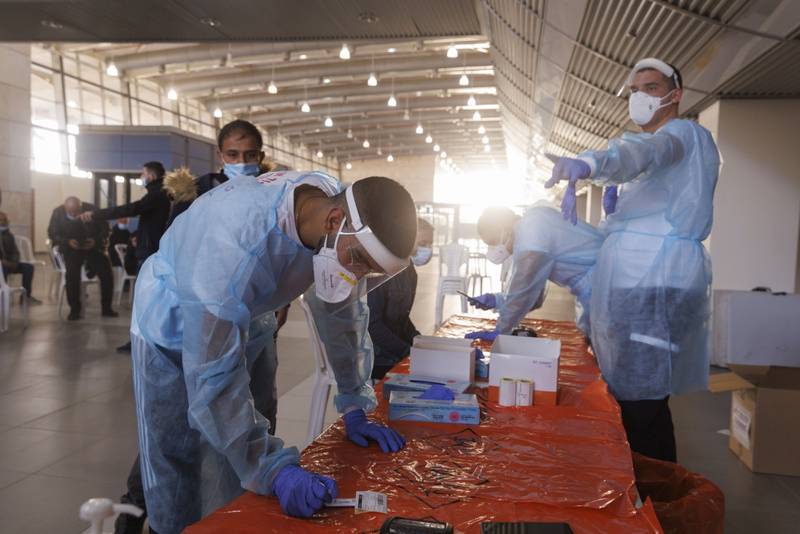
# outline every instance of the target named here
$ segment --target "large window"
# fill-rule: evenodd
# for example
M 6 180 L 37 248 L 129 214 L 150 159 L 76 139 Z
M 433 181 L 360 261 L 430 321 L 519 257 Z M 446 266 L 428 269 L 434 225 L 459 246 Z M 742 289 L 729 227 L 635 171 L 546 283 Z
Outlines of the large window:
M 215 140 L 218 126 L 210 112 L 197 100 L 182 97 L 175 101 L 168 100 L 161 86 L 147 79 L 135 78 L 129 81 L 107 75 L 102 61 L 87 54 L 63 52 L 49 46 L 31 45 L 31 74 L 32 170 L 87 178 L 92 176 L 76 166 L 76 139 L 81 124 L 95 125 L 171 126 Z M 317 158 L 314 152 L 304 147 L 291 144 L 282 136 L 269 136 L 265 135 L 265 154 L 269 157 L 298 169 L 321 170 L 334 174 L 338 172 L 336 159 L 328 157 Z

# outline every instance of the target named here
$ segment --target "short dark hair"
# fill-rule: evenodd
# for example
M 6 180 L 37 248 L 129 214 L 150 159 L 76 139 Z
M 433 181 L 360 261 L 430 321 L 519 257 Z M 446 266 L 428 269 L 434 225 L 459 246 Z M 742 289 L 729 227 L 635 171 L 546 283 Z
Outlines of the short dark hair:
M 410 256 L 415 246 L 417 230 L 417 215 L 415 205 L 411 196 L 405 188 L 397 182 L 389 178 L 373 176 L 356 181 L 353 185 L 353 194 L 362 222 L 369 227 L 382 244 L 393 254 L 400 258 L 406 258 Z
M 668 63 L 666 64 L 673 69 L 674 73 L 672 77 L 668 77 L 670 85 L 670 89 L 683 89 L 682 76 L 680 72 L 674 65 Z
M 240 137 L 251 137 L 256 140 L 259 151 L 263 146 L 263 139 L 261 133 L 255 125 L 248 121 L 240 119 L 236 119 L 223 126 L 217 137 L 218 149 L 222 151 L 223 141 L 236 133 L 240 133 Z
M 158 161 L 149 161 L 151 162 L 144 163 L 143 167 L 154 173 L 156 175 L 156 179 L 162 179 L 165 174 L 165 169 L 162 163 Z
M 435 232 L 434 231 L 434 227 L 431 223 L 424 219 L 420 217 L 417 221 L 418 232 L 423 231 Z

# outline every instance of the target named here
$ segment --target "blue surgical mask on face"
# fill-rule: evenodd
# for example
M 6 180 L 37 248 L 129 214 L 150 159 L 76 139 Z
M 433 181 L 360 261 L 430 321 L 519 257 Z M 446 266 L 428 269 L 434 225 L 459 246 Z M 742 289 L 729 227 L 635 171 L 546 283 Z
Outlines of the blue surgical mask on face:
M 250 176 L 254 177 L 259 175 L 259 165 L 256 163 L 224 163 L 223 172 L 228 178 L 235 178 L 241 176 Z
M 431 260 L 432 256 L 432 248 L 430 247 L 418 246 L 415 253 L 411 258 L 412 261 L 415 266 L 422 266 L 426 264 Z

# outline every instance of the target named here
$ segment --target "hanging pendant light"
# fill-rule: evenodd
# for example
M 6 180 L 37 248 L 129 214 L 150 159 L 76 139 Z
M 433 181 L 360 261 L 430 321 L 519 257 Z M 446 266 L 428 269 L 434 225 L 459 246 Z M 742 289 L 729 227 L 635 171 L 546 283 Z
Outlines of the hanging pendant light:
M 476 104 L 476 100 L 474 96 L 475 95 L 470 95 L 467 102 L 467 106 L 475 106 Z
M 433 139 L 431 135 L 430 134 L 426 136 L 425 141 L 428 145 L 429 144 L 433 142 Z
M 221 109 L 218 107 L 216 107 L 213 111 L 213 116 L 216 118 L 222 118 L 223 114 Z
M 345 60 L 349 60 L 351 57 L 351 53 L 346 43 L 344 44 L 343 44 L 340 50 L 339 55 L 340 59 Z
M 477 121 L 481 120 L 481 116 L 479 111 L 476 110 L 473 114 L 472 116 L 472 120 Z
M 421 123 L 418 123 L 416 127 L 415 132 L 417 134 L 423 134 L 424 132 L 423 125 L 422 127 Z
M 446 53 L 446 57 L 453 59 L 458 57 L 458 51 L 456 47 L 452 44 L 450 44 L 448 48 Z
M 329 116 L 325 118 L 324 122 L 324 126 L 329 128 L 333 127 L 334 124 L 332 118 Z
M 484 126 L 482 124 L 477 130 L 480 135 L 484 135 L 486 132 L 486 130 Z
M 459 85 L 462 86 L 469 86 L 469 79 L 467 75 L 466 74 L 462 74 L 459 79 Z

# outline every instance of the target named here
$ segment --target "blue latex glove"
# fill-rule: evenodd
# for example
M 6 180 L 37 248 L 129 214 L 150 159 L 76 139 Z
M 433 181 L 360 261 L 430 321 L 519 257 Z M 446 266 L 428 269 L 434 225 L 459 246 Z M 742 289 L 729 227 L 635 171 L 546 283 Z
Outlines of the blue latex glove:
M 384 453 L 400 451 L 405 445 L 405 439 L 398 433 L 394 430 L 383 425 L 371 422 L 367 418 L 363 409 L 356 409 L 347 413 L 343 416 L 347 436 L 353 442 L 362 447 L 368 447 L 368 440 L 370 439 L 377 442 Z
M 455 397 L 453 392 L 449 389 L 443 385 L 435 384 L 431 386 L 421 395 L 417 398 L 423 399 L 434 400 L 443 400 L 452 401 Z
M 469 303 L 473 306 L 479 309 L 486 310 L 490 310 L 496 308 L 496 304 L 497 304 L 495 295 L 491 293 L 486 293 L 488 294 L 483 294 L 476 297 L 472 297 L 468 298 Z
M 278 472 L 273 484 L 273 493 L 278 497 L 282 510 L 290 516 L 301 517 L 310 517 L 325 504 L 338 497 L 338 488 L 336 482 L 330 478 L 309 472 L 296 465 L 287 465 Z
M 465 335 L 465 338 L 470 339 L 478 339 L 488 341 L 494 341 L 498 334 L 498 332 L 496 331 L 481 330 L 477 331 L 471 332 Z
M 577 225 L 577 213 L 576 208 L 577 204 L 576 193 L 576 185 L 571 181 L 567 186 L 562 199 L 561 206 L 562 215 L 565 220 L 570 221 L 573 225 Z
M 615 212 L 617 200 L 618 200 L 618 186 L 609 186 L 605 188 L 603 196 L 603 208 L 607 215 L 609 215 Z
M 568 180 L 571 184 L 575 184 L 578 180 L 588 178 L 591 173 L 591 169 L 587 163 L 579 159 L 563 157 L 558 159 L 553 169 L 551 177 L 544 185 L 545 188 L 551 188 L 557 183 L 562 180 Z

